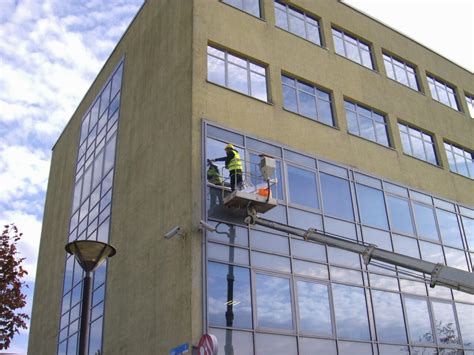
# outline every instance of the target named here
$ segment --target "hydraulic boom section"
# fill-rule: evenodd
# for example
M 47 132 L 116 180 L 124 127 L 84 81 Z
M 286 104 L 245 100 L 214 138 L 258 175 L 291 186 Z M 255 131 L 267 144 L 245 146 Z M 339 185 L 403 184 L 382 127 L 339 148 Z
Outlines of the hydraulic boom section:
M 325 233 L 312 229 L 304 230 L 258 217 L 255 209 L 249 208 L 245 222 L 251 225 L 255 224 L 283 232 L 288 233 L 302 237 L 306 240 L 310 240 L 356 253 L 361 254 L 366 265 L 372 260 L 376 260 L 415 271 L 430 275 L 430 286 L 440 285 L 472 294 L 474 294 L 474 274 L 466 271 L 450 267 L 439 263 L 437 264 L 400 254 L 385 250 L 379 249 L 374 245 L 363 245 L 358 242 L 324 234 Z

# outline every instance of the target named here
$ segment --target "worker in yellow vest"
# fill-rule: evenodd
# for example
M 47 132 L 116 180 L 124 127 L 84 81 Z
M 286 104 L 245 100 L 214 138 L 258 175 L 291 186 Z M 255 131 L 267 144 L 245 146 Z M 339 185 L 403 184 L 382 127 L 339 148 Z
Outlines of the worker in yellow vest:
M 225 161 L 225 168 L 229 170 L 231 189 L 233 192 L 237 188 L 241 188 L 243 183 L 242 172 L 243 168 L 242 167 L 242 162 L 239 154 L 232 144 L 228 143 L 225 147 L 226 156 L 221 158 L 213 159 L 214 162 L 221 161 Z
M 212 184 L 210 188 L 210 206 L 212 209 L 216 204 L 223 205 L 223 200 L 222 195 L 223 191 L 213 186 L 212 185 L 222 186 L 224 182 L 219 172 L 219 168 L 208 159 L 207 162 L 208 167 L 207 174 L 207 181 Z

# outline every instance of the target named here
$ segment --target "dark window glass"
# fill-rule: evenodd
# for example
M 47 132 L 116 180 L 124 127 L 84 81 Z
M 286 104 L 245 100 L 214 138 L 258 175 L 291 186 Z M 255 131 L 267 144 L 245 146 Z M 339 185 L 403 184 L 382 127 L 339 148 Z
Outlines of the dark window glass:
M 280 329 L 293 329 L 293 322 L 291 301 L 290 284 L 289 279 L 261 274 L 256 274 L 256 288 L 257 316 L 257 326 L 260 327 Z
M 298 301 L 300 324 L 300 329 L 302 332 L 326 334 L 331 336 L 332 332 L 332 326 L 330 310 L 328 289 L 327 285 L 302 281 L 297 282 Z
M 316 176 L 315 172 L 314 172 L 288 165 L 287 168 L 288 174 L 288 178 L 289 196 L 290 202 L 318 209 L 319 205 L 317 193 L 317 185 Z
M 367 314 L 367 308 L 364 290 L 362 288 L 336 284 L 332 284 L 333 297 L 334 301 L 335 317 L 338 337 L 345 339 L 364 340 L 370 340 L 370 337 Z
M 349 184 L 347 180 L 322 173 L 320 174 L 323 205 L 325 214 L 326 214 L 350 220 L 354 219 L 351 194 Z
M 383 195 L 382 191 L 362 185 L 358 184 L 356 186 L 359 209 L 361 221 L 364 224 L 375 227 L 386 229 L 388 229 L 387 219 Z
M 252 311 L 250 293 L 250 278 L 249 269 L 246 268 L 209 262 L 208 265 L 208 313 L 210 325 L 225 326 L 231 326 L 239 328 L 252 328 Z M 226 318 L 226 312 L 234 316 Z M 233 295 L 233 299 L 228 299 L 229 294 Z
M 400 343 L 406 343 L 406 334 L 402 308 L 399 294 L 372 290 L 372 300 L 374 307 L 375 321 L 378 339 L 381 341 Z

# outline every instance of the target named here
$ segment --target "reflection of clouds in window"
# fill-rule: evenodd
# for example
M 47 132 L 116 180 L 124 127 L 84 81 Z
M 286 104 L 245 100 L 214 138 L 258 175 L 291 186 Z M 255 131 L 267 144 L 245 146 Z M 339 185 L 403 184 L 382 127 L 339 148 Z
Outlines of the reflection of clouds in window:
M 438 343 L 443 344 L 458 344 L 460 340 L 459 337 L 455 319 L 454 314 L 453 306 L 451 303 L 437 302 L 432 302 L 434 317 L 435 328 L 437 337 Z
M 257 303 L 258 325 L 259 327 L 263 327 L 285 329 L 293 329 L 293 324 L 291 306 L 290 284 L 289 279 L 283 278 L 260 274 L 256 274 L 256 291 Z
M 380 341 L 402 343 L 406 342 L 405 327 L 400 297 L 399 294 L 372 290 L 372 299 L 374 307 L 375 323 L 376 324 L 377 336 Z
M 457 314 L 463 343 L 466 346 L 474 347 L 474 305 L 464 304 L 460 303 L 456 303 Z
M 456 249 L 445 247 L 444 249 L 447 265 L 456 268 L 461 269 L 467 271 L 469 271 L 466 263 L 466 258 L 464 252 L 464 251 Z
M 427 302 L 423 299 L 405 298 L 406 313 L 408 321 L 409 332 L 410 334 L 411 342 L 424 343 L 434 343 L 434 340 L 430 320 Z
M 426 242 L 419 241 L 420 246 L 422 259 L 425 260 L 435 263 L 440 263 L 445 264 L 442 248 L 440 245 Z
M 300 329 L 304 332 L 319 333 L 331 335 L 332 333 L 332 326 L 329 302 L 328 290 L 326 285 L 301 281 L 297 281 L 298 300 L 300 323 Z
M 249 270 L 245 268 L 233 266 L 231 270 L 228 265 L 209 262 L 208 265 L 208 309 L 209 321 L 211 325 L 226 326 L 226 314 L 228 302 L 233 302 L 232 312 L 234 316 L 232 326 L 243 328 L 251 328 L 252 324 L 251 315 L 251 307 L 250 284 Z M 227 274 L 233 274 L 234 278 L 233 287 L 233 300 L 227 300 L 228 288 L 231 284 L 227 278 Z
M 369 340 L 370 338 L 367 315 L 367 310 L 364 290 L 361 288 L 336 284 L 332 284 L 335 314 L 337 329 L 337 333 L 340 338 L 364 340 Z

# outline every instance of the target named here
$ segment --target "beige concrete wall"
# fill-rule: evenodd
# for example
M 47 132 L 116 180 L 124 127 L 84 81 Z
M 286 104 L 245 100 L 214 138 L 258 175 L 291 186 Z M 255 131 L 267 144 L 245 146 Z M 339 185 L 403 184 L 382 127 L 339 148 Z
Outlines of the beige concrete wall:
M 194 241 L 191 236 L 164 240 L 163 234 L 173 226 L 179 225 L 191 232 L 191 141 L 190 137 L 191 115 L 191 77 L 192 2 L 185 0 L 156 0 L 147 2 L 107 62 L 81 103 L 55 146 L 48 190 L 40 252 L 29 349 L 30 354 L 55 354 L 56 348 L 65 257 L 64 247 L 66 240 L 73 185 L 73 178 L 81 118 L 121 58 L 125 56 L 112 211 L 110 243 L 116 247 L 118 253 L 109 263 L 106 297 L 103 350 L 105 354 L 166 354 L 173 346 L 192 341 L 192 320 L 201 329 L 200 307 L 192 313 L 193 301 L 201 304 L 200 259 L 198 269 L 194 271 L 191 263 L 195 254 L 200 255 L 200 240 Z M 199 285 L 197 301 L 190 299 L 195 285 Z M 192 271 L 198 276 L 199 282 L 192 275 Z
M 325 48 L 319 47 L 290 33 L 275 27 L 273 1 L 263 0 L 265 20 L 256 18 L 218 1 L 196 0 L 194 51 L 195 60 L 193 94 L 195 122 L 204 117 L 244 132 L 290 146 L 307 153 L 349 165 L 371 174 L 432 193 L 432 194 L 474 206 L 473 183 L 470 179 L 450 172 L 442 143 L 443 137 L 473 150 L 474 122 L 465 112 L 458 112 L 432 99 L 426 79 L 426 72 L 434 74 L 456 86 L 463 110 L 467 112 L 463 91 L 474 92 L 473 74 L 380 23 L 335 0 L 299 0 L 291 3 L 321 18 Z M 206 46 L 208 40 L 268 65 L 271 104 L 267 104 L 206 82 Z M 337 120 L 337 130 L 282 110 L 281 71 L 287 72 L 333 91 Z M 387 114 L 390 133 L 395 148 L 387 148 L 348 134 L 343 104 L 344 97 L 350 98 Z M 403 154 L 397 123 L 400 119 L 434 134 L 442 167 L 437 167 Z M 335 53 L 331 31 L 332 24 L 371 42 L 378 70 L 372 71 Z M 423 92 L 417 92 L 387 78 L 382 58 L 382 49 L 392 52 L 417 66 Z M 198 125 L 192 131 L 197 133 Z

